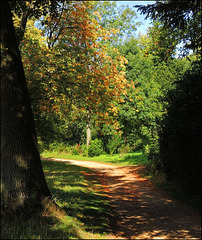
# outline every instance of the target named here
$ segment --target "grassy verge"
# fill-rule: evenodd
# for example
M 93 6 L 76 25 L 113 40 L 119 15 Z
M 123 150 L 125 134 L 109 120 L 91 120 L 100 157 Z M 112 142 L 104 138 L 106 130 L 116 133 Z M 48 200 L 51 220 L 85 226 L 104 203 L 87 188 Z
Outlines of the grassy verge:
M 108 163 L 116 165 L 124 166 L 139 165 L 146 165 L 147 161 L 147 154 L 144 154 L 140 151 L 136 151 L 138 152 L 124 154 L 104 155 L 97 156 L 93 157 L 86 157 L 79 155 L 69 155 L 65 153 L 61 152 L 62 153 L 54 152 L 45 152 L 40 155 L 45 158 L 59 158 L 76 160 L 95 161 L 95 162 Z
M 48 185 L 57 204 L 63 208 L 67 212 L 66 216 L 60 219 L 53 217 L 43 217 L 37 215 L 27 219 L 16 220 L 14 219 L 2 219 L 1 230 L 1 239 L 76 239 L 111 239 L 112 237 L 109 232 L 110 216 L 110 203 L 107 197 L 103 192 L 103 189 L 97 178 L 91 170 L 81 167 L 73 166 L 66 163 L 42 161 L 43 167 Z

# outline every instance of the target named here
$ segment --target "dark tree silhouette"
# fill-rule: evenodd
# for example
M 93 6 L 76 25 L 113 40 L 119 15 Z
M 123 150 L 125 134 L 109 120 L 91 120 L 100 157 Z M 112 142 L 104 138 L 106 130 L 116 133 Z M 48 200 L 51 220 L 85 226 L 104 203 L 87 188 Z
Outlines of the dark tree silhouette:
M 168 93 L 168 106 L 167 113 L 163 121 L 163 125 L 160 137 L 160 153 L 164 171 L 168 180 L 175 182 L 183 188 L 195 192 L 201 192 L 201 62 L 193 62 L 191 69 L 187 70 L 182 79 L 177 84 L 176 89 L 172 90 Z
M 146 18 L 150 17 L 150 18 L 158 20 L 163 23 L 166 28 L 170 28 L 173 31 L 177 31 L 182 40 L 186 43 L 185 48 L 191 49 L 195 51 L 197 50 L 201 51 L 201 41 L 202 37 L 201 32 L 201 20 L 202 8 L 200 0 L 192 0 L 188 1 L 182 0 L 171 0 L 167 1 L 158 1 L 154 4 L 150 4 L 146 6 L 141 6 L 135 5 L 141 13 L 146 15 Z
M 20 212 L 26 212 L 32 209 L 36 210 L 42 207 L 44 201 L 50 198 L 51 194 L 47 186 L 43 172 L 39 154 L 37 146 L 37 142 L 33 115 L 24 72 L 20 54 L 14 29 L 10 7 L 8 1 L 1 1 L 1 205 L 2 213 L 4 214 Z

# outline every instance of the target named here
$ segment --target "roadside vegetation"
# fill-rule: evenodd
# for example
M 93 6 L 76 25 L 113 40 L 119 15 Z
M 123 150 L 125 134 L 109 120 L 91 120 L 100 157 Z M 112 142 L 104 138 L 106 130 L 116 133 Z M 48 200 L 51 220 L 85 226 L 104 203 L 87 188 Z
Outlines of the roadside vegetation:
M 143 154 L 142 151 L 138 151 L 133 153 L 122 153 L 110 155 L 108 154 L 104 154 L 97 156 L 91 157 L 78 154 L 74 155 L 69 153 L 63 152 L 55 152 L 57 151 L 50 152 L 48 151 L 43 153 L 40 155 L 44 158 L 60 158 L 67 159 L 80 160 L 91 161 L 95 161 L 103 163 L 109 163 L 116 165 L 125 166 L 142 165 L 146 165 L 148 161 L 147 160 L 147 155 L 149 154 Z
M 34 212 L 31 218 L 27 217 L 20 219 L 20 225 L 19 223 L 19 219 L 15 220 L 11 217 L 5 217 L 2 219 L 1 232 L 1 239 L 79 239 L 111 239 L 112 235 L 110 232 L 110 219 L 111 209 L 110 202 L 103 190 L 103 188 L 99 180 L 92 171 L 86 168 L 70 165 L 66 163 L 43 161 L 43 168 L 48 186 L 50 189 L 54 200 L 67 214 L 64 216 L 58 216 L 53 212 L 52 216 L 44 214 L 42 216 Z

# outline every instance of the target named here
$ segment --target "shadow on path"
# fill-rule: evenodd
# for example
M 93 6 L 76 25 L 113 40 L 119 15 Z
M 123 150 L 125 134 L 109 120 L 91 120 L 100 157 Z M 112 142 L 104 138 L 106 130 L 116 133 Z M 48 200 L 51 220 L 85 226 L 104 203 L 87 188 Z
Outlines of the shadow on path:
M 148 180 L 140 177 L 138 172 L 142 167 L 120 167 L 112 170 L 107 169 L 101 172 L 100 176 L 108 187 L 109 196 L 111 197 L 114 211 L 114 215 L 113 219 L 115 219 L 113 230 L 120 237 L 144 239 L 146 238 L 150 239 L 192 238 L 201 238 L 201 218 L 199 214 L 185 206 L 185 205 L 169 197 L 163 192 L 154 187 Z
M 162 239 L 197 238 L 201 239 L 201 217 L 198 213 L 168 196 L 163 192 L 154 187 L 148 180 L 139 176 L 139 171 L 141 171 L 143 167 L 119 167 L 112 165 L 83 161 L 69 160 L 53 159 L 57 161 L 65 161 L 71 164 L 77 165 L 90 168 L 95 171 L 96 175 L 98 175 L 103 186 L 110 199 L 113 210 L 112 223 L 112 230 L 117 237 L 135 239 Z

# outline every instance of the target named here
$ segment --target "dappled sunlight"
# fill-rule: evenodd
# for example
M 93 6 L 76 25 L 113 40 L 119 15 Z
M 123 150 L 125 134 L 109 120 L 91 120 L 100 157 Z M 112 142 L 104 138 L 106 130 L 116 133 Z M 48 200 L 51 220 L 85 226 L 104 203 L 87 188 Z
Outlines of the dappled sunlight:
M 110 204 L 108 199 L 104 193 L 103 194 L 103 189 L 96 176 L 93 172 L 83 167 L 74 166 L 66 163 L 56 163 L 52 161 L 48 162 L 43 161 L 44 170 L 46 177 L 47 182 L 52 193 L 53 197 L 58 205 L 62 207 L 66 212 L 68 216 L 73 218 L 81 224 L 81 226 L 85 226 L 86 231 L 95 234 L 110 234 Z M 82 228 L 78 231 L 80 232 L 84 231 Z M 93 234 L 92 238 L 96 238 Z M 108 238 L 107 236 L 104 237 Z
M 125 167 L 85 161 L 55 159 L 55 160 L 69 163 L 74 165 L 91 168 L 94 171 L 86 171 L 85 167 L 82 171 L 83 176 L 90 178 L 97 176 L 112 207 L 111 216 L 111 228 L 116 237 L 135 239 L 151 239 L 190 238 L 196 238 L 200 236 L 201 230 L 201 222 L 200 215 L 179 202 L 174 200 L 165 193 L 157 188 L 147 179 L 143 177 L 140 177 L 140 173 L 144 170 L 144 166 L 127 166 Z M 94 199 L 88 191 L 82 191 L 82 195 L 77 202 L 77 208 L 83 208 L 83 217 L 81 214 L 80 219 L 86 223 L 92 219 L 93 222 L 102 208 L 99 204 L 99 199 Z M 83 186 L 87 187 L 91 184 L 96 185 L 95 179 L 91 179 L 91 183 L 83 181 Z M 69 213 L 76 206 L 73 205 L 66 209 Z M 106 226 L 101 224 L 104 229 Z
M 114 216 L 117 220 L 113 231 L 119 233 L 119 236 L 130 238 L 147 239 L 155 238 L 162 239 L 177 238 L 181 237 L 185 238 L 196 237 L 200 236 L 200 217 L 194 212 L 178 202 L 177 203 L 163 192 L 157 189 L 145 178 L 141 178 L 137 173 L 142 171 L 141 167 L 118 167 L 117 169 L 112 171 L 108 170 L 102 175 L 105 176 L 105 185 L 108 181 L 109 192 L 113 200 L 112 202 L 114 211 Z

